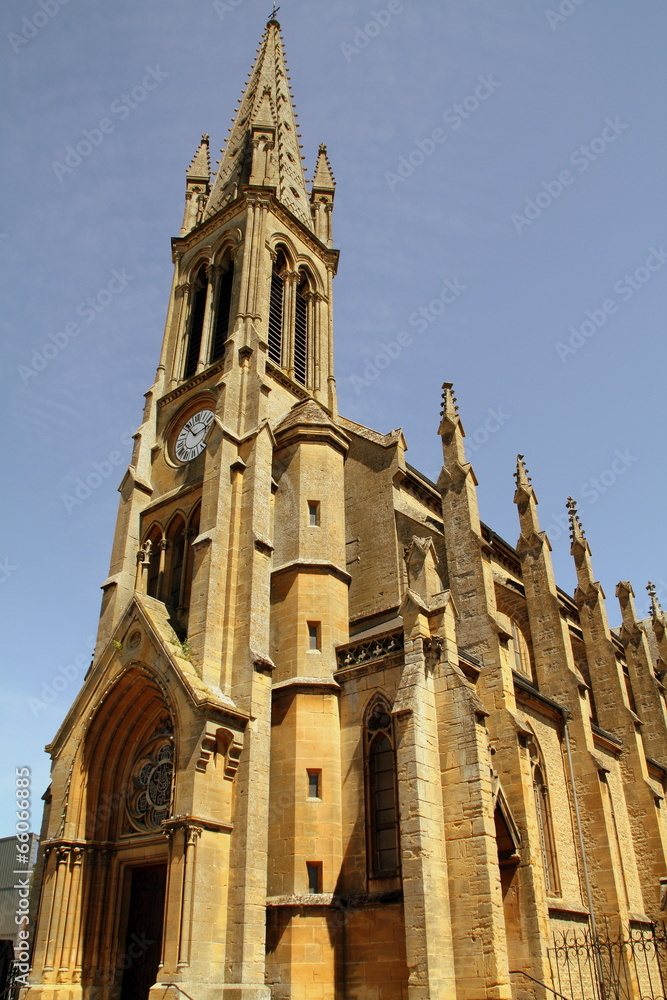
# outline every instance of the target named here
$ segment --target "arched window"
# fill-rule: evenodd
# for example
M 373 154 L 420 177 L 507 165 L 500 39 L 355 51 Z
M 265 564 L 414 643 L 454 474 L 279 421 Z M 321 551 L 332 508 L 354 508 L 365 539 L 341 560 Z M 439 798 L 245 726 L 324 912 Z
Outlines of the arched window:
M 534 795 L 537 820 L 544 871 L 545 885 L 547 894 L 554 896 L 560 895 L 560 884 L 548 786 L 546 780 L 546 772 L 540 750 L 534 737 L 530 742 L 530 747 Z
M 284 294 L 284 274 L 286 266 L 286 259 L 283 251 L 279 250 L 273 265 L 271 277 L 268 331 L 268 354 L 271 361 L 278 365 L 282 365 L 282 337 Z
M 181 608 L 181 599 L 184 570 L 186 537 L 185 532 L 185 523 L 182 517 L 178 516 L 172 522 L 169 529 L 167 538 L 168 546 L 168 568 L 164 599 L 166 604 L 175 609 Z
M 514 669 L 532 678 L 532 672 L 529 648 L 527 641 L 522 631 L 514 620 L 511 622 Z
M 162 544 L 162 530 L 155 524 L 149 532 L 148 537 L 144 545 L 144 549 L 147 553 L 149 558 L 149 563 L 147 581 L 147 592 L 148 596 L 158 599 L 160 598 L 160 587 Z
M 190 516 L 186 534 L 185 572 L 182 604 L 185 609 L 189 608 L 191 591 L 193 581 L 194 563 L 194 556 L 195 552 L 192 544 L 199 533 L 201 505 L 197 504 Z
M 374 878 L 391 877 L 399 873 L 399 836 L 396 770 L 393 727 L 389 706 L 381 696 L 376 696 L 366 714 L 364 730 L 366 777 L 367 832 L 369 877 Z
M 294 378 L 304 386 L 307 380 L 308 362 L 308 304 L 309 282 L 307 274 L 303 269 L 299 273 L 299 280 L 296 291 L 295 313 L 294 348 Z
M 223 357 L 225 345 L 229 335 L 231 316 L 231 305 L 234 274 L 234 266 L 233 261 L 229 260 L 227 267 L 219 277 L 218 291 L 216 300 L 214 326 L 210 357 L 210 364 Z
M 187 379 L 196 373 L 200 353 L 206 305 L 208 283 L 205 264 L 198 271 L 192 292 L 188 339 L 184 367 L 183 378 Z

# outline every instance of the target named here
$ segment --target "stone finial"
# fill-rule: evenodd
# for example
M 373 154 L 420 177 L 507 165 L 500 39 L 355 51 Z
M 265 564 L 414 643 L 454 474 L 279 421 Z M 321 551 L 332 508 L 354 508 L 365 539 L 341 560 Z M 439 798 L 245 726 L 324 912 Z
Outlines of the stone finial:
M 517 457 L 517 468 L 515 474 L 515 479 L 517 488 L 522 488 L 528 491 L 532 491 L 532 481 L 525 464 L 523 455 L 519 454 Z
M 451 418 L 458 416 L 458 409 L 457 400 L 453 391 L 453 383 L 445 382 L 443 386 L 441 410 L 441 416 L 448 416 Z
M 572 542 L 578 541 L 585 542 L 586 538 L 585 533 L 581 524 L 577 511 L 576 501 L 571 496 L 567 498 L 566 505 L 569 511 L 570 527 L 570 536 Z
M 661 620 L 664 616 L 664 612 L 658 599 L 655 585 L 650 580 L 646 587 L 647 592 L 648 592 L 651 604 L 651 615 L 654 620 Z

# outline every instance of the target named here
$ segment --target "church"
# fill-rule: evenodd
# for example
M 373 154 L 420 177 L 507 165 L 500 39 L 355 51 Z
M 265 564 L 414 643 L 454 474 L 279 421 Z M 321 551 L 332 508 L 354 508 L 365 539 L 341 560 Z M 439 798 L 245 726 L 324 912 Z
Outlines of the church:
M 94 659 L 72 707 L 48 749 L 54 761 L 42 828 L 39 913 L 27 1000 L 495 1000 L 665 997 L 667 954 L 661 922 L 667 883 L 667 704 L 667 620 L 652 590 L 652 617 L 639 621 L 631 583 L 618 583 L 622 626 L 611 630 L 586 535 L 572 501 L 568 511 L 578 584 L 573 596 L 558 588 L 528 469 L 518 456 L 515 495 L 519 540 L 515 548 L 479 520 L 475 480 L 453 386 L 446 381 L 440 404 L 443 469 L 436 484 L 406 463 L 404 435 L 374 431 L 339 414 L 334 376 L 333 283 L 339 258 L 331 237 L 335 182 L 325 146 L 320 146 L 312 182 L 306 185 L 279 24 L 269 20 L 216 175 L 212 178 L 206 134 L 187 169 L 183 226 L 173 245 L 174 275 L 160 357 L 124 480 Z

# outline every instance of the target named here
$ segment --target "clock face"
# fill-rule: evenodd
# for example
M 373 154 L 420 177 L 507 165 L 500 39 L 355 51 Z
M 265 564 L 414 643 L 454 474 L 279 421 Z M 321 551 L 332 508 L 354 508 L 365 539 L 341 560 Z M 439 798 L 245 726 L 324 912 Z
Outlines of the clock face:
M 202 409 L 191 416 L 183 426 L 178 435 L 175 446 L 176 457 L 183 462 L 189 462 L 202 453 L 206 446 L 205 439 L 214 420 L 214 412 L 209 409 Z

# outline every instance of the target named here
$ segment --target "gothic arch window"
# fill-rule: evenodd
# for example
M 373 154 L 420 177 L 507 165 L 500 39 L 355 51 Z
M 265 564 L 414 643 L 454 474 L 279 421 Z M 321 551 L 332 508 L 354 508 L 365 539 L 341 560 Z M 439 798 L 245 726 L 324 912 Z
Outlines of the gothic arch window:
M 528 643 L 522 630 L 515 620 L 511 620 L 513 667 L 515 670 L 531 678 L 532 678 L 532 671 L 529 647 Z
M 287 261 L 283 250 L 278 249 L 273 265 L 271 275 L 268 332 L 268 354 L 271 361 L 278 365 L 282 365 L 283 339 L 283 321 L 285 290 L 285 274 L 287 266 Z
M 206 265 L 202 265 L 196 275 L 191 292 L 191 306 L 189 322 L 189 327 L 183 374 L 184 379 L 188 379 L 195 374 L 199 360 L 204 324 L 208 284 Z
M 542 857 L 546 891 L 548 895 L 559 896 L 561 892 L 553 825 L 549 791 L 546 776 L 546 771 L 540 749 L 534 736 L 529 743 L 531 761 L 533 788 L 538 829 Z
M 298 273 L 298 281 L 296 287 L 295 310 L 294 347 L 294 378 L 303 385 L 307 383 L 308 365 L 309 332 L 309 301 L 311 289 L 311 279 L 306 269 L 300 269 Z
M 232 295 L 234 276 L 234 264 L 232 258 L 228 257 L 221 273 L 218 277 L 217 293 L 216 297 L 212 339 L 210 355 L 210 364 L 223 357 L 226 343 L 230 332 Z
M 184 518 L 179 514 L 172 521 L 167 532 L 167 552 L 168 556 L 165 577 L 164 600 L 166 604 L 174 609 L 180 608 L 182 604 L 182 585 L 184 581 L 184 576 L 186 552 L 186 527 Z
M 367 861 L 369 878 L 385 878 L 399 874 L 399 833 L 397 783 L 394 736 L 389 704 L 381 695 L 377 695 L 372 701 L 365 715 L 364 728 L 367 829 Z
M 193 509 L 189 517 L 186 534 L 185 567 L 183 594 L 182 603 L 184 608 L 189 608 L 191 591 L 192 587 L 194 570 L 194 559 L 195 551 L 192 544 L 199 534 L 201 506 L 199 502 Z
M 148 556 L 149 562 L 146 589 L 148 596 L 158 599 L 160 598 L 161 585 L 163 542 L 163 534 L 159 525 L 155 524 L 151 527 L 143 547 Z

